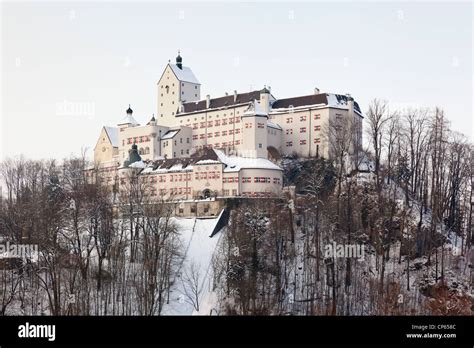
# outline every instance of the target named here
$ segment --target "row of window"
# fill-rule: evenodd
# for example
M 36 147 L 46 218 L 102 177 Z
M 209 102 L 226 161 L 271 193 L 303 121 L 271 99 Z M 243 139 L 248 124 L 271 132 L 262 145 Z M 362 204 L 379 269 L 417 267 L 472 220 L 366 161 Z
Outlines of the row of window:
M 234 124 L 234 119 L 236 123 L 240 123 L 240 118 L 228 118 L 230 119 L 226 119 L 211 121 L 203 121 L 199 123 L 193 123 L 192 126 L 193 129 L 204 128 L 210 128 L 214 126 L 218 126 L 230 124 Z M 189 126 L 191 125 L 186 125 Z
M 286 123 L 293 123 L 294 117 L 287 117 L 286 119 Z M 300 117 L 300 122 L 304 122 L 307 121 L 307 116 L 305 115 L 301 116 Z M 317 120 L 321 118 L 320 114 L 316 114 L 313 116 L 314 120 Z
M 199 180 L 216 179 L 220 179 L 221 172 L 202 172 L 200 173 L 195 173 L 195 180 Z
M 184 83 L 183 82 L 181 83 L 182 87 L 184 87 Z M 164 85 L 161 85 L 161 89 L 163 89 L 164 87 Z M 197 85 L 194 85 L 195 89 L 197 89 Z M 175 85 L 173 82 L 172 84 L 173 88 Z M 167 84 L 165 88 L 168 88 L 170 87 L 168 86 Z M 169 77 L 166 78 L 169 79 Z
M 229 196 L 230 190 L 226 189 L 224 190 L 223 191 L 223 196 Z M 237 196 L 237 189 L 233 189 L 232 191 L 232 195 L 235 196 Z
M 290 135 L 293 134 L 293 129 L 286 129 L 286 135 Z M 321 126 L 319 125 L 315 125 L 314 127 L 314 131 L 319 131 L 321 130 Z M 307 129 L 307 127 L 301 127 L 300 129 L 300 133 L 306 133 Z
M 307 144 L 307 140 L 305 139 L 303 139 L 299 141 L 300 146 L 301 145 L 305 145 Z M 286 143 L 286 147 L 292 147 L 293 145 L 293 141 L 287 141 Z M 320 138 L 315 138 L 314 141 L 315 144 L 319 144 L 321 142 Z
M 137 137 L 133 137 L 127 138 L 127 144 L 139 143 L 148 142 L 150 141 L 150 137 L 148 136 L 139 136 Z M 122 144 L 124 147 L 125 143 L 125 139 L 122 140 Z
M 186 126 L 190 127 L 191 126 L 190 121 L 191 123 L 191 119 L 188 118 L 186 121 L 187 122 Z M 216 126 L 221 125 L 220 120 L 216 120 L 214 125 Z M 222 121 L 222 125 L 226 125 L 227 123 L 227 119 L 223 119 Z M 207 118 L 210 119 L 212 118 L 212 115 L 209 115 Z M 203 115 L 200 120 L 204 120 L 205 118 Z M 235 123 L 239 123 L 240 122 L 240 118 L 239 120 L 235 121 Z M 228 115 L 225 113 L 224 112 L 223 117 L 225 117 Z M 215 117 L 218 118 L 219 118 L 219 114 L 216 114 Z M 196 117 L 195 116 L 194 121 L 196 121 L 199 119 Z M 233 116 L 233 112 L 230 112 L 230 116 Z M 184 120 L 180 120 L 181 125 L 182 124 Z M 237 111 L 236 114 L 237 115 L 241 112 Z M 198 124 L 196 123 L 197 124 L 193 124 L 193 126 Z M 231 123 L 233 122 L 228 122 Z
M 247 197 L 271 197 L 273 194 L 270 192 L 242 192 L 242 196 Z
M 191 188 L 189 187 L 182 187 L 178 188 L 173 188 L 167 189 L 163 188 L 158 190 L 156 188 L 152 188 L 150 191 L 150 195 L 155 196 L 156 196 L 159 191 L 160 196 L 164 196 L 168 194 L 168 191 L 171 196 L 175 195 L 190 194 L 191 194 Z
M 224 178 L 222 179 L 223 183 L 238 183 L 239 180 L 238 177 L 227 177 L 229 178 Z

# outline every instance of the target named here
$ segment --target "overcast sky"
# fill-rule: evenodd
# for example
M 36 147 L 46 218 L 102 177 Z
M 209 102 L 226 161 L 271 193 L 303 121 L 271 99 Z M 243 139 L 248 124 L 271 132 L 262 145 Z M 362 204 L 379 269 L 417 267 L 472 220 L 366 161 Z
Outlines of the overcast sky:
M 169 59 L 174 60 L 179 48 L 185 65 L 191 67 L 202 85 L 201 98 L 208 94 L 216 98 L 236 89 L 243 92 L 269 85 L 277 98 L 311 94 L 316 86 L 323 92 L 351 93 L 365 112 L 370 100 L 375 97 L 390 100 L 393 108 L 412 106 L 441 106 L 454 127 L 472 138 L 473 128 L 472 23 L 473 7 L 472 2 L 396 2 L 390 3 L 368 2 L 313 2 L 297 3 L 283 2 L 233 3 L 91 2 L 81 4 L 72 2 L 21 2 L 1 4 L 1 78 L 0 157 L 23 155 L 32 158 L 59 158 L 80 153 L 82 147 L 88 147 L 90 156 L 102 125 L 114 125 L 123 117 L 130 102 L 138 122 L 146 122 L 156 110 L 156 83 Z

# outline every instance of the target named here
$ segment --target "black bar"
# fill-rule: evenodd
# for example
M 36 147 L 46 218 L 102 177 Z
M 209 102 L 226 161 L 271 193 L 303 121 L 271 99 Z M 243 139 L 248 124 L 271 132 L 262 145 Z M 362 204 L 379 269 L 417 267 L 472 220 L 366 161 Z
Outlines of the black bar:
M 0 344 L 2 348 L 12 345 L 44 345 L 90 344 L 108 345 L 127 344 L 131 345 L 150 344 L 166 345 L 175 344 L 203 344 L 207 345 L 244 344 L 272 345 L 279 344 L 291 346 L 305 344 L 408 344 L 418 346 L 429 346 L 440 345 L 473 347 L 474 339 L 474 317 L 436 317 L 430 316 L 408 317 L 296 317 L 292 316 L 278 317 L 180 317 L 176 316 L 162 317 L 33 317 L 0 317 Z M 55 325 L 55 342 L 49 342 L 47 338 L 18 338 L 19 326 L 26 323 L 40 325 Z M 456 338 L 407 338 L 407 334 L 455 334 Z

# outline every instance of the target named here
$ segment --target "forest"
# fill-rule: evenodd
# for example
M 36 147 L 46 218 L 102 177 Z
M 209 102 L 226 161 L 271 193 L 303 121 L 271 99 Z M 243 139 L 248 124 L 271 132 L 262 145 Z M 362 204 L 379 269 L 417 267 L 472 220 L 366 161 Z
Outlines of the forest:
M 287 157 L 278 161 L 284 172 L 285 195 L 276 199 L 233 200 L 226 205 L 230 213 L 229 223 L 219 234 L 219 239 L 212 253 L 212 272 L 202 275 L 194 263 L 184 263 L 186 251 L 179 239 L 180 230 L 173 216 L 173 205 L 165 202 L 150 203 L 149 187 L 131 176 L 117 198 L 113 197 L 102 182 L 87 182 L 83 171 L 90 165 L 84 155 L 63 160 L 30 160 L 23 158 L 7 159 L 0 164 L 0 173 L 3 189 L 0 204 L 0 243 L 38 245 L 38 254 L 29 258 L 0 258 L 0 315 L 164 315 L 164 308 L 173 298 L 173 286 L 180 281 L 182 290 L 181 298 L 197 310 L 210 299 L 216 315 L 472 315 L 474 311 L 472 233 L 474 174 L 474 147 L 468 138 L 452 129 L 441 108 L 392 110 L 388 102 L 374 99 L 365 114 L 364 144 L 354 144 L 357 127 L 349 120 L 337 120 L 325 130 L 330 140 L 331 159 Z M 363 249 L 362 257 L 326 253 L 329 245 L 355 246 Z M 203 289 L 208 285 L 213 296 L 202 297 Z

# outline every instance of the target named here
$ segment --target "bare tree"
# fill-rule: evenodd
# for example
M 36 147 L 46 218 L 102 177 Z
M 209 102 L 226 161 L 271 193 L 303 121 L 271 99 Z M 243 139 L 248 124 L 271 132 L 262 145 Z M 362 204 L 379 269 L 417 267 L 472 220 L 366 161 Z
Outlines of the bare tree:
M 200 305 L 200 298 L 203 288 L 203 281 L 201 273 L 199 264 L 192 260 L 191 260 L 189 265 L 186 266 L 183 271 L 183 275 L 181 276 L 182 286 L 182 293 L 185 297 L 186 301 L 192 305 L 196 311 L 200 310 L 199 303 Z

